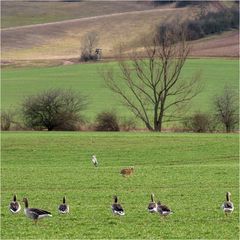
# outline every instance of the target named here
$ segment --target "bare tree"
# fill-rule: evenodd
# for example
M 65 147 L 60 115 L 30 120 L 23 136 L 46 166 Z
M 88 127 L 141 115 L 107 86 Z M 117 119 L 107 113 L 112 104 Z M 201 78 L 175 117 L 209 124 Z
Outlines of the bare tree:
M 40 130 L 45 128 L 49 131 L 54 130 L 74 130 L 76 124 L 82 120 L 81 112 L 85 109 L 87 102 L 85 97 L 78 93 L 68 90 L 53 89 L 42 92 L 37 95 L 30 96 L 25 99 L 22 105 L 22 111 L 25 122 L 27 126 L 36 129 L 40 129 Z
M 80 60 L 83 61 L 96 60 L 97 57 L 94 51 L 95 47 L 96 48 L 99 41 L 99 37 L 97 33 L 95 32 L 89 32 L 83 37 L 82 42 L 81 53 Z
M 120 76 L 116 76 L 113 69 L 109 69 L 102 74 L 107 85 L 112 91 L 120 96 L 126 106 L 132 111 L 135 116 L 143 121 L 148 129 L 152 131 L 162 131 L 162 122 L 176 120 L 179 116 L 180 109 L 184 106 L 195 96 L 199 93 L 201 88 L 199 72 L 189 80 L 181 78 L 180 74 L 189 53 L 189 47 L 185 41 L 184 31 L 179 31 L 171 29 L 165 28 L 158 37 L 154 37 L 151 42 L 144 42 L 144 55 L 139 53 L 135 52 L 130 55 L 130 60 L 119 60 Z
M 214 103 L 216 114 L 216 115 L 219 120 L 225 127 L 226 132 L 229 132 L 233 130 L 236 125 L 239 121 L 239 112 L 238 97 L 236 93 L 232 90 L 230 88 L 226 87 L 222 95 L 216 96 L 215 95 Z

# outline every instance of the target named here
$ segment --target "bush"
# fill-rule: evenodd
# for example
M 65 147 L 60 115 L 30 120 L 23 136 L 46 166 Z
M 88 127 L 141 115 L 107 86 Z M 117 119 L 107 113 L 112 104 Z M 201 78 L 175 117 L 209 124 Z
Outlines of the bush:
M 98 114 L 96 118 L 96 123 L 95 130 L 98 131 L 118 131 L 120 130 L 117 118 L 117 115 L 113 112 L 102 112 Z
M 208 114 L 202 113 L 195 113 L 193 116 L 185 118 L 183 122 L 184 128 L 191 131 L 200 133 L 212 131 L 214 130 L 214 126 L 212 118 Z
M 86 101 L 86 97 L 84 97 L 80 94 L 72 91 L 73 90 L 66 90 L 55 89 L 51 90 L 45 91 L 37 95 L 30 96 L 26 98 L 23 102 L 22 107 L 22 112 L 23 116 L 26 126 L 34 129 L 39 130 L 47 129 L 48 131 L 55 130 L 75 130 L 77 125 L 82 119 L 81 113 L 85 108 L 87 103 Z
M 96 54 L 90 54 L 90 53 L 86 51 L 87 52 L 82 52 L 80 57 L 80 61 L 84 62 L 91 61 L 97 61 L 98 59 L 98 55 Z

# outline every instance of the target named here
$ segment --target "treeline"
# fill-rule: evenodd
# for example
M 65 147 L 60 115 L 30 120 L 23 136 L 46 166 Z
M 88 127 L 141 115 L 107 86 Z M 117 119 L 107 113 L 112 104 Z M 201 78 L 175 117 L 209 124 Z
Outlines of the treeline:
M 196 5 L 200 4 L 201 1 L 184 1 L 164 0 L 166 1 L 158 0 L 153 0 L 153 4 L 156 6 L 160 5 L 164 5 L 176 2 L 176 7 L 185 7 L 191 5 Z
M 202 15 L 197 18 L 193 20 L 188 20 L 182 23 L 181 25 L 181 29 L 184 29 L 185 33 L 186 40 L 196 40 L 204 37 L 211 34 L 220 33 L 224 31 L 230 30 L 233 29 L 239 29 L 239 9 L 234 9 L 233 7 L 232 9 L 228 9 L 217 12 L 210 12 L 204 15 Z M 156 33 L 161 39 L 161 35 L 165 32 L 166 29 L 173 29 L 174 32 L 176 28 L 175 23 L 164 23 L 159 26 Z
M 201 16 L 197 19 L 193 20 L 189 20 L 184 23 L 184 24 L 186 28 L 187 36 L 187 40 L 194 40 L 205 37 L 206 36 L 212 34 L 218 33 L 229 30 L 234 29 L 238 29 L 239 27 L 239 9 L 232 9 L 234 8 L 216 12 L 210 12 L 203 16 Z

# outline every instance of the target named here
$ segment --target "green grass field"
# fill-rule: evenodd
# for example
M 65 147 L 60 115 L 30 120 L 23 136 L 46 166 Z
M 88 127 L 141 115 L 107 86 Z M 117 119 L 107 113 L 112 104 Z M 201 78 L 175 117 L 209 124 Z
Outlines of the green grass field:
M 54 67 L 7 69 L 2 69 L 2 97 L 1 101 L 3 109 L 18 107 L 25 96 L 30 95 L 49 88 L 70 88 L 81 92 L 89 97 L 89 106 L 85 113 L 86 116 L 91 122 L 99 112 L 103 110 L 108 110 L 115 109 L 120 116 L 132 116 L 128 110 L 121 105 L 120 99 L 113 94 L 110 90 L 106 88 L 104 82 L 99 73 L 101 71 L 109 64 L 116 66 L 116 63 L 98 63 L 94 64 L 82 64 Z M 211 103 L 213 96 L 220 93 L 226 85 L 236 89 L 238 88 L 238 60 L 212 59 L 189 59 L 183 69 L 182 77 L 189 79 L 195 71 L 202 70 L 202 79 L 205 85 L 203 90 L 193 101 L 189 110 L 190 112 L 201 111 L 211 111 Z
M 102 239 L 106 238 L 139 239 L 239 239 L 239 189 L 238 134 L 170 134 L 148 133 L 99 133 L 77 132 L 73 133 L 65 132 L 3 132 L 2 136 L 1 193 L 1 239 L 8 239 Z M 20 201 L 24 196 L 29 198 L 30 207 L 38 207 L 52 212 L 53 218 L 40 220 L 38 226 L 24 216 L 23 211 L 15 216 L 7 208 L 14 192 Z M 151 192 L 155 193 L 155 197 L 172 208 L 174 214 L 164 219 L 157 214 L 153 215 L 149 214 L 146 209 L 149 202 Z M 231 191 L 235 210 L 231 216 L 226 217 L 220 208 L 221 203 L 225 200 L 225 191 Z M 119 196 L 120 201 L 125 209 L 126 215 L 122 217 L 113 216 L 110 209 L 112 198 L 115 194 Z M 62 216 L 58 214 L 57 208 L 65 194 L 70 205 L 70 214 Z M 135 171 L 134 175 L 124 178 L 119 173 L 122 167 L 135 166 Z M 100 164 L 97 169 L 91 163 L 91 154 L 96 154 Z

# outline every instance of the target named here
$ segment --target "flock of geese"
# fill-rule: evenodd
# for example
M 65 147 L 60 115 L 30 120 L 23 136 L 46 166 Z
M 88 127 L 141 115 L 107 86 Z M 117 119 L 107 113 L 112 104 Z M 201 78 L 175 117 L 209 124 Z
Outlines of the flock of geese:
M 52 214 L 48 211 L 37 208 L 29 208 L 28 199 L 24 197 L 23 201 L 25 205 L 24 212 L 27 217 L 31 219 L 37 224 L 37 220 L 43 218 L 48 217 L 52 217 Z M 163 216 L 166 216 L 172 214 L 173 212 L 169 207 L 163 204 L 159 201 L 156 203 L 154 200 L 154 195 L 152 192 L 151 197 L 151 201 L 148 205 L 147 209 L 149 213 L 158 213 Z M 121 216 L 125 215 L 125 211 L 120 203 L 118 203 L 118 198 L 119 197 L 115 196 L 113 197 L 114 201 L 111 207 L 112 213 L 116 215 Z M 231 193 L 227 191 L 226 196 L 226 200 L 221 206 L 223 210 L 226 215 L 233 212 L 234 208 L 234 206 L 230 199 Z M 17 200 L 16 195 L 14 195 L 12 200 L 9 205 L 9 210 L 13 213 L 15 214 L 20 212 L 21 208 L 20 204 Z M 69 213 L 69 206 L 70 205 L 66 204 L 66 199 L 67 198 L 63 197 L 63 202 L 59 205 L 58 210 L 60 214 L 65 214 Z
M 29 208 L 29 206 L 28 199 L 24 197 L 23 201 L 25 205 L 24 212 L 27 217 L 31 219 L 37 224 L 37 220 L 43 218 L 48 217 L 52 217 L 52 214 L 48 211 L 37 208 Z M 163 204 L 159 201 L 156 203 L 154 200 L 154 195 L 152 192 L 151 196 L 151 200 L 149 204 L 148 205 L 147 209 L 149 213 L 158 213 L 162 216 L 167 216 L 173 213 L 173 211 L 167 206 Z M 125 215 L 125 212 L 122 206 L 118 201 L 118 197 L 114 195 L 113 199 L 114 201 L 111 207 L 112 213 L 115 215 L 121 216 Z M 232 193 L 228 192 L 226 194 L 226 200 L 222 205 L 221 207 L 226 215 L 233 212 L 234 208 L 234 206 L 230 199 Z M 21 208 L 20 204 L 17 200 L 16 195 L 14 195 L 12 200 L 9 205 L 9 209 L 12 213 L 16 214 L 20 212 Z M 66 202 L 66 198 L 64 195 L 63 200 L 63 201 L 59 206 L 57 211 L 61 214 L 65 214 L 69 213 L 69 206 Z M 133 168 L 129 168 L 125 169 L 122 169 L 120 173 L 123 175 L 128 175 L 132 174 L 133 170 Z M 98 163 L 97 159 L 95 155 L 93 155 L 92 158 L 92 162 L 95 167 L 97 167 Z

